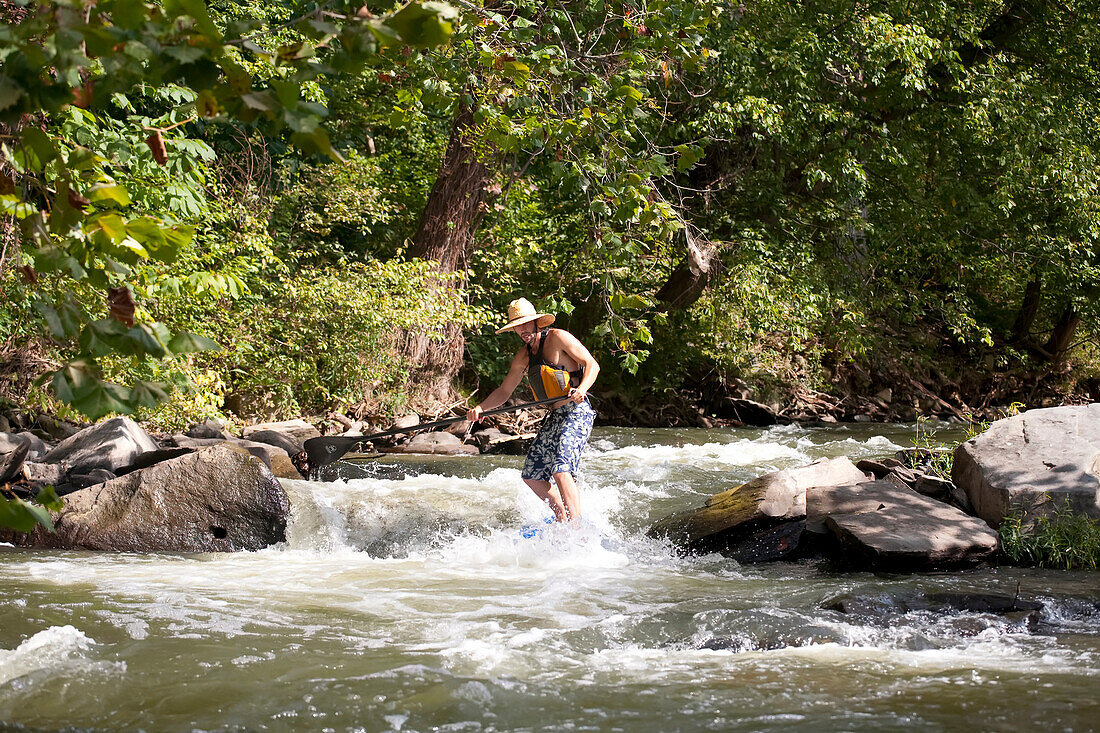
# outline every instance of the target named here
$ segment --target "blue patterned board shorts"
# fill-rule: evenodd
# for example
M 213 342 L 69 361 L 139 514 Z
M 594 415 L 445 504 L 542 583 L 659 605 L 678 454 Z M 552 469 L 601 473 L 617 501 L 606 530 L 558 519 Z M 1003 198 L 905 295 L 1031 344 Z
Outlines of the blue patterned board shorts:
M 590 436 L 596 413 L 586 398 L 581 404 L 571 402 L 550 412 L 544 419 L 527 455 L 521 475 L 524 479 L 552 481 L 553 474 L 567 472 L 575 475 L 580 465 L 581 454 Z

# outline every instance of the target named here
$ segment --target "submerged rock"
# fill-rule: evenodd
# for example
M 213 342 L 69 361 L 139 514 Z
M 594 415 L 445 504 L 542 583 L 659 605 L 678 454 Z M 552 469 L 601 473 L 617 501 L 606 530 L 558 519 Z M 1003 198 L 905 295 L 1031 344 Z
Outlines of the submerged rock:
M 963 443 L 956 449 L 952 473 L 953 481 L 965 491 L 978 516 L 996 528 L 1014 507 L 1022 508 L 1030 517 L 1039 516 L 1066 505 L 1075 513 L 1100 518 L 1100 402 L 1087 405 L 1032 410 L 994 423 L 982 434 Z
M 256 550 L 284 540 L 289 504 L 285 491 L 264 464 L 244 451 L 223 443 L 158 464 L 65 496 L 63 509 L 55 517 L 56 534 L 39 527 L 29 534 L 0 529 L 0 540 L 22 546 L 57 549 L 77 549 L 140 552 L 214 552 Z

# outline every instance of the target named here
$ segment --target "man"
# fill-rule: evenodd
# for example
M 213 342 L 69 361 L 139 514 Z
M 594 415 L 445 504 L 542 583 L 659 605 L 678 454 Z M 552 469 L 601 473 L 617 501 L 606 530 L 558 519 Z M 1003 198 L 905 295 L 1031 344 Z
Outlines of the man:
M 538 313 L 528 300 L 519 298 L 508 305 L 508 322 L 495 333 L 514 331 L 525 344 L 514 356 L 509 372 L 501 384 L 478 405 L 467 412 L 467 419 L 475 423 L 483 411 L 502 405 L 511 395 L 526 374 L 537 399 L 563 398 L 552 404 L 529 451 L 521 474 L 524 481 L 541 500 L 549 503 L 558 521 L 567 522 L 580 518 L 579 498 L 575 478 L 581 455 L 590 435 L 595 415 L 587 395 L 599 372 L 599 365 L 578 339 L 565 330 L 550 328 L 556 317 L 552 314 Z

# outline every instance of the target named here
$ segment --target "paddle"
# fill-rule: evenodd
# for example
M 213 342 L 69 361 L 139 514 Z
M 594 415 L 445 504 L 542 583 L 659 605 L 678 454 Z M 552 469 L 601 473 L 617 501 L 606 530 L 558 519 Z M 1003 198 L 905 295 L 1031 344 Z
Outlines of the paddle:
M 304 446 L 308 462 L 307 466 L 299 466 L 299 470 L 306 474 L 310 474 L 324 466 L 334 462 L 358 444 L 393 435 L 420 431 L 450 425 L 464 420 L 464 415 L 420 424 L 405 428 L 396 428 L 383 432 L 362 436 L 335 436 L 306 439 Z M 526 408 L 542 406 L 562 401 L 564 397 L 555 397 L 542 400 L 497 408 L 482 413 L 482 417 L 514 411 Z

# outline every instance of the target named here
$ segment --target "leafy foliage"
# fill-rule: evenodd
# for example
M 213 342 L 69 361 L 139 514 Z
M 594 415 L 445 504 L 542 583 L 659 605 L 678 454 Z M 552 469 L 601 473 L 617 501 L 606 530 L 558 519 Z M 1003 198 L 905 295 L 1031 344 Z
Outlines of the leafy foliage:
M 1096 570 L 1100 565 L 1100 521 L 1083 514 L 1075 513 L 1067 503 L 1056 507 L 1052 513 L 1039 517 L 1031 522 L 1026 521 L 1023 511 L 1014 512 L 1005 517 L 999 529 L 1001 552 L 1014 563 L 1069 570 L 1078 569 Z

